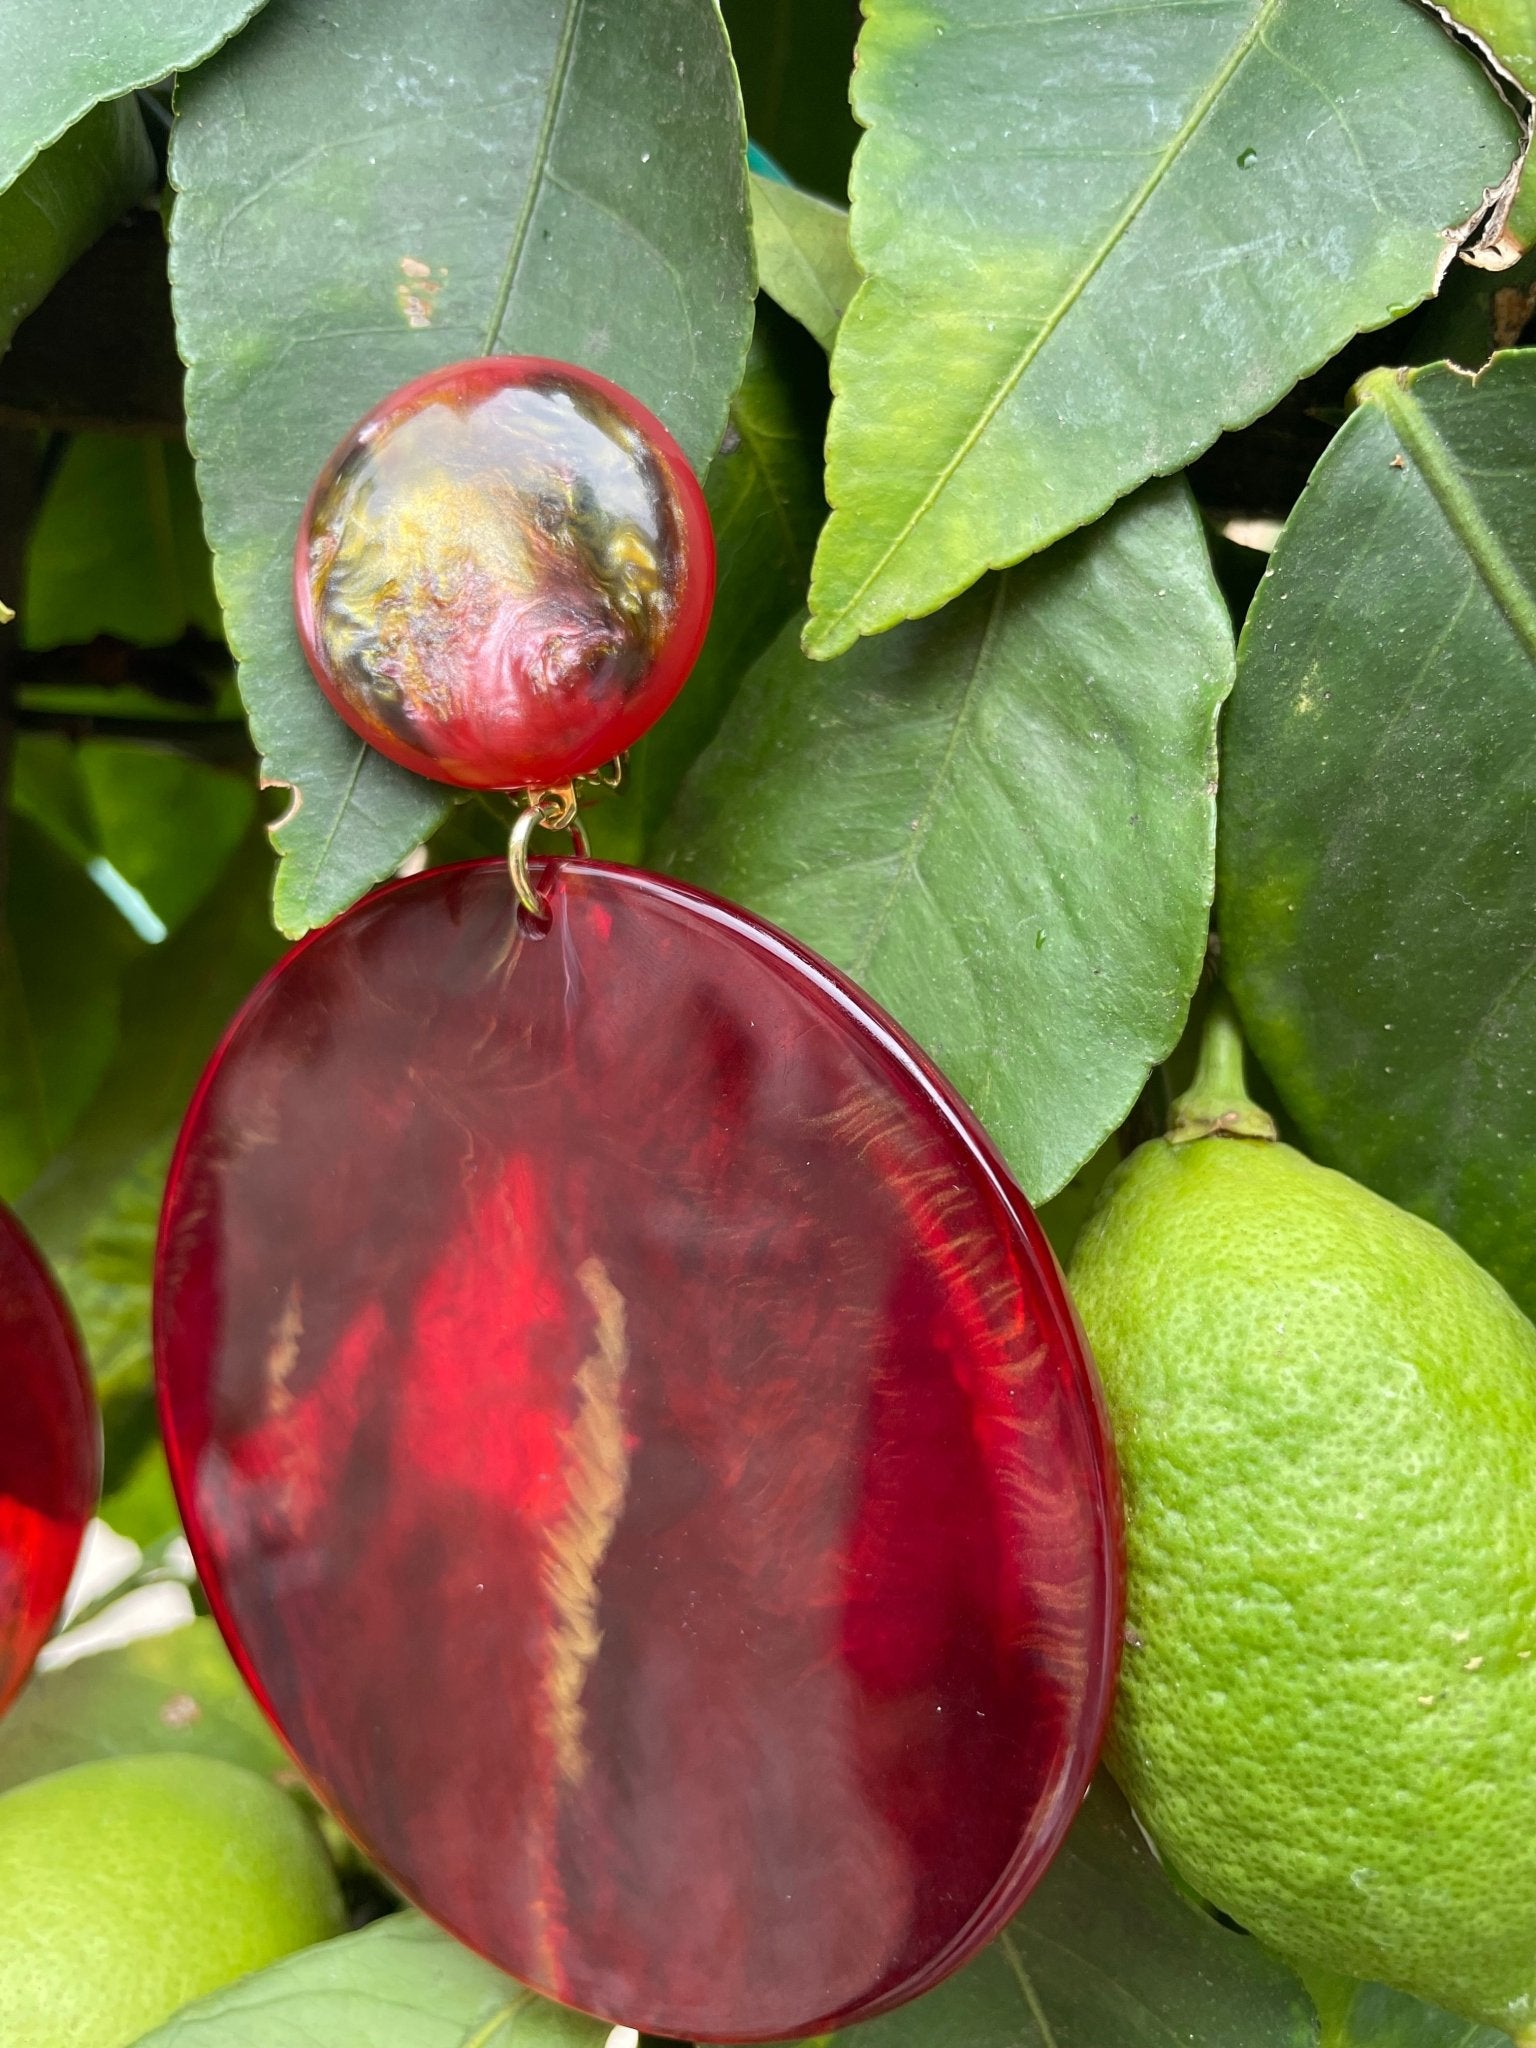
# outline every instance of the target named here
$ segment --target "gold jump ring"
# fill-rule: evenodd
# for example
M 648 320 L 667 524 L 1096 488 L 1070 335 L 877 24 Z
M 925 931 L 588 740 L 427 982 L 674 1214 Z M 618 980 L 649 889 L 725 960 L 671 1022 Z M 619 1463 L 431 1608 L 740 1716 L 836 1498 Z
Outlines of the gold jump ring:
M 569 833 L 574 851 L 583 858 L 588 852 L 588 843 L 577 814 L 577 802 L 571 784 L 526 792 L 527 803 L 513 825 L 509 841 L 508 868 L 518 903 L 533 916 L 543 921 L 549 914 L 547 902 L 540 895 L 531 878 L 528 850 L 532 833 L 536 827 Z

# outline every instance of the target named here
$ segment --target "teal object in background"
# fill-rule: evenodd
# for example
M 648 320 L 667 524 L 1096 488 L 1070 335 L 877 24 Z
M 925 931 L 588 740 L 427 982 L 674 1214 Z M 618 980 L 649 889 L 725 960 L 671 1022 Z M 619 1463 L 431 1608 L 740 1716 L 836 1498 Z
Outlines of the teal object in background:
M 789 185 L 793 182 L 775 159 L 756 142 L 748 140 L 747 159 L 749 171 L 783 184 Z

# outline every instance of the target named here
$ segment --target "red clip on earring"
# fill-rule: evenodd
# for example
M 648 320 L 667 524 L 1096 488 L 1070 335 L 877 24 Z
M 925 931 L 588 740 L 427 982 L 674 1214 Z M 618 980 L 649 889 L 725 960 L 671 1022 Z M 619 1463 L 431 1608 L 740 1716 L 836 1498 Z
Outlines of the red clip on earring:
M 905 1035 L 834 970 L 746 912 L 662 877 L 586 859 L 526 859 L 533 818 L 574 819 L 573 781 L 636 739 L 681 686 L 707 628 L 714 558 L 703 494 L 669 435 L 636 401 L 591 373 L 537 359 L 495 359 L 422 378 L 368 415 L 327 464 L 304 517 L 295 575 L 300 629 L 318 681 L 349 724 L 398 762 L 463 786 L 528 790 L 509 876 L 499 860 L 436 870 L 385 887 L 292 950 L 249 999 L 203 1077 L 174 1160 L 159 1249 L 157 1343 L 164 1421 L 180 1501 L 210 1600 L 252 1686 L 320 1796 L 404 1892 L 463 1940 L 545 1994 L 638 2029 L 705 2041 L 767 2040 L 830 2030 L 927 1990 L 997 1932 L 1047 1865 L 1089 1781 L 1112 1692 L 1120 1617 L 1118 1497 L 1094 1377 L 1045 1239 L 981 1130 Z
M 10 1211 L 0 1204 L 0 1713 L 13 1701 L 56 1620 L 69 1585 L 86 1522 L 95 1509 L 100 1483 L 101 1451 L 98 1413 L 74 1325 L 36 1248 Z

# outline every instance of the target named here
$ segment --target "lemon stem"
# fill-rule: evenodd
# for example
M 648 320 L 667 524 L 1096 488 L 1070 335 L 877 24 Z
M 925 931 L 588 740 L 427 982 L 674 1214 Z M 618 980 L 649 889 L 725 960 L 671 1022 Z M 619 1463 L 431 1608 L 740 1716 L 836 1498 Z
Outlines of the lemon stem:
M 1246 1091 L 1243 1042 L 1236 1016 L 1225 994 L 1217 991 L 1204 1024 L 1196 1072 L 1191 1087 L 1174 1102 L 1167 1142 L 1182 1144 L 1213 1136 L 1234 1137 L 1273 1142 L 1279 1136 L 1273 1118 L 1250 1099 Z
M 1358 1980 L 1315 1965 L 1292 1961 L 1291 1967 L 1301 1979 L 1317 2011 L 1320 2029 L 1317 2048 L 1351 2048 L 1357 2037 L 1351 2025 L 1351 2010 L 1356 1995 L 1362 1987 Z

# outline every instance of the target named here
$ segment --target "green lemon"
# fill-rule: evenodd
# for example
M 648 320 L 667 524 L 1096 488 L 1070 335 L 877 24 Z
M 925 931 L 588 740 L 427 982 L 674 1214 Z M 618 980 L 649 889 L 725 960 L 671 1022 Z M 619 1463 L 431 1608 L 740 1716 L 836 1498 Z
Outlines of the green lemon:
M 222 1761 L 190 1756 L 142 1756 L 87 1763 L 28 1782 L 0 1797 L 0 2041 L 8 2048 L 125 2048 L 187 2002 L 341 1929 L 343 1912 L 334 1873 L 317 1834 L 290 1799 L 259 1775 Z
M 1236 1024 L 1219 1011 L 1172 1135 L 1143 1145 L 1111 1178 L 1073 1256 L 1071 1282 L 1112 1413 L 1127 1495 L 1127 1647 L 1108 1760 L 1165 1856 L 1211 1901 L 1298 1965 L 1386 1982 L 1536 2044 L 1536 1331 L 1500 1287 L 1441 1232 L 1274 1139 L 1273 1124 L 1244 1097 Z

